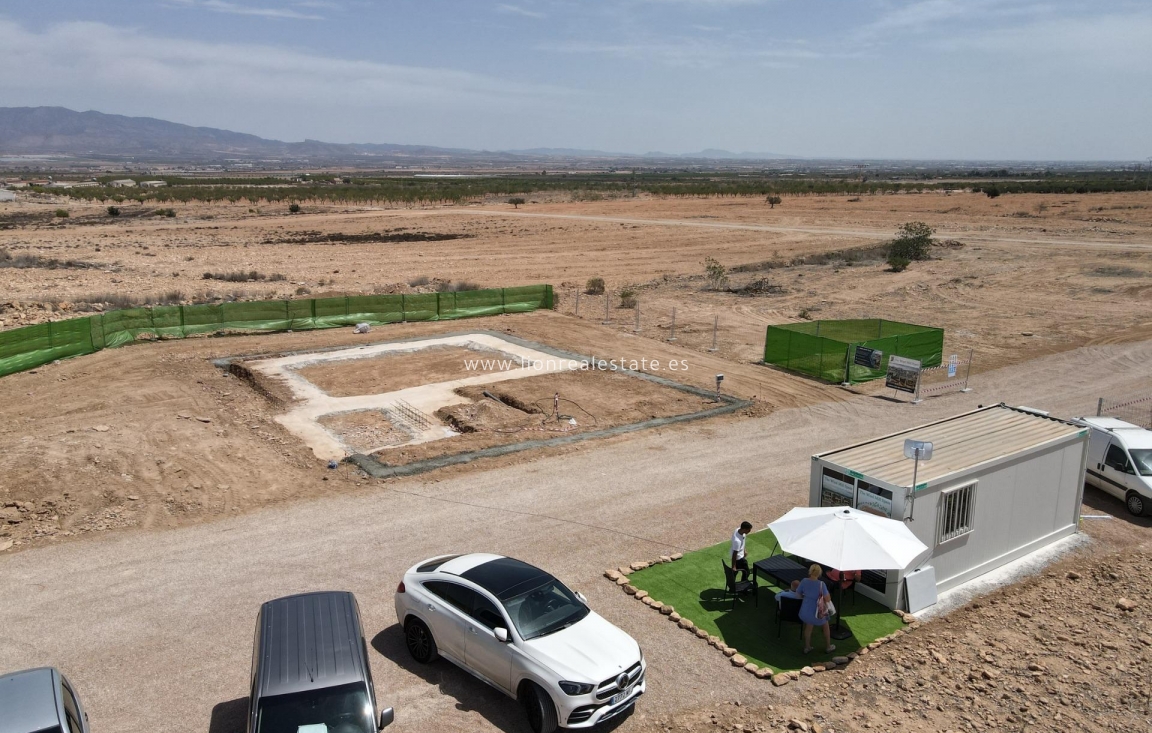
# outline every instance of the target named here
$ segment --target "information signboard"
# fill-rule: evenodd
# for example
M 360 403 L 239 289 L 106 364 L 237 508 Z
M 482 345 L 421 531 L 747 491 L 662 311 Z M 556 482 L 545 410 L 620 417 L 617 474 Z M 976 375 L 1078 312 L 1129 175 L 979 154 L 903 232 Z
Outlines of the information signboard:
M 886 377 L 886 386 L 892 389 L 909 393 L 915 393 L 921 369 L 921 361 L 893 355 L 889 359 Z
M 883 356 L 883 352 L 881 351 L 862 346 L 855 346 L 854 359 L 854 364 L 872 369 L 879 369 Z

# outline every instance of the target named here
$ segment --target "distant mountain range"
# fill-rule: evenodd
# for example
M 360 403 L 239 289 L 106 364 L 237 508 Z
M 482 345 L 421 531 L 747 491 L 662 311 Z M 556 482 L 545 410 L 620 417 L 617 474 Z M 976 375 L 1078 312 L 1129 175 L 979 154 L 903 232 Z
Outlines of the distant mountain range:
M 196 127 L 148 117 L 129 117 L 92 111 L 78 112 L 62 107 L 0 107 L 0 155 L 60 155 L 84 158 L 158 162 L 187 161 L 206 162 L 251 161 L 382 164 L 387 162 L 432 163 L 452 161 L 477 163 L 523 163 L 542 158 L 572 159 L 759 160 L 788 158 L 774 153 L 739 153 L 710 149 L 691 154 L 648 153 L 643 155 L 563 148 L 541 148 L 492 152 L 430 146 L 387 144 L 340 144 L 317 141 L 285 142 L 210 127 Z

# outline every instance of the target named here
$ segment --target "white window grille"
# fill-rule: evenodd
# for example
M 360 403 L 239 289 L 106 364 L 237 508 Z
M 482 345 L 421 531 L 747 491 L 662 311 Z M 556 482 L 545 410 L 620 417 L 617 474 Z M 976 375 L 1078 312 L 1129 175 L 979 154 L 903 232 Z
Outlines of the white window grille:
M 942 543 L 961 536 L 971 532 L 975 506 L 976 484 L 975 483 L 941 493 L 940 502 L 938 532 L 938 543 Z

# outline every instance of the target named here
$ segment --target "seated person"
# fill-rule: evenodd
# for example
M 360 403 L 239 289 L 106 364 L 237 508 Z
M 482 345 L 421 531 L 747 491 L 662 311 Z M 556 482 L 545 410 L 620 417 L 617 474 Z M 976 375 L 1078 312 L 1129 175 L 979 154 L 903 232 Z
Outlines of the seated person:
M 826 574 L 831 581 L 838 583 L 841 590 L 846 590 L 850 588 L 861 579 L 862 575 L 861 570 L 849 571 L 841 571 L 833 569 L 829 569 Z
M 782 598 L 791 598 L 800 599 L 801 597 L 797 591 L 800 584 L 800 580 L 793 580 L 790 585 L 790 589 L 778 592 L 775 596 L 775 599 L 778 604 Z

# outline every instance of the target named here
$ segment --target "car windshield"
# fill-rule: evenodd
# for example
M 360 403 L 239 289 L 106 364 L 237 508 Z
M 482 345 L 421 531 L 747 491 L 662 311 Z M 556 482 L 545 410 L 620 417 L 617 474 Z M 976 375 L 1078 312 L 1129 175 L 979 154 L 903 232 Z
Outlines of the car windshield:
M 1152 449 L 1135 449 L 1129 451 L 1132 459 L 1135 464 L 1135 470 L 1142 476 L 1152 476 Z
M 360 682 L 323 689 L 262 698 L 259 704 L 256 730 L 260 733 L 376 733 L 373 707 L 368 697 L 366 687 Z
M 546 581 L 527 591 L 503 600 L 504 606 L 522 638 L 528 640 L 553 633 L 576 623 L 583 619 L 590 611 L 573 593 L 558 580 L 549 576 Z

